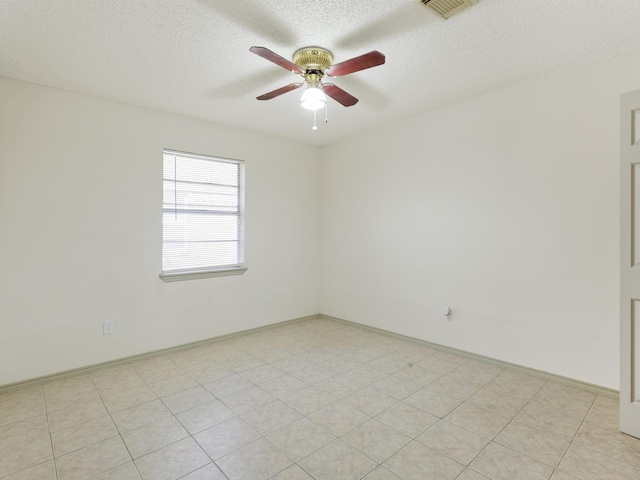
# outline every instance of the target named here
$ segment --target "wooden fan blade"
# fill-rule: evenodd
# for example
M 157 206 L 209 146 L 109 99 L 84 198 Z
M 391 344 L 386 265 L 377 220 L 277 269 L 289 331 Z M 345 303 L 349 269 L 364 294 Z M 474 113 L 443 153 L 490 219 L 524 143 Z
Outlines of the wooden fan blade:
M 252 46 L 250 49 L 251 52 L 276 64 L 294 73 L 302 74 L 304 72 L 301 67 L 275 53 L 272 51 L 264 47 Z
M 324 84 L 323 89 L 324 93 L 335 100 L 339 103 L 346 107 L 352 106 L 356 104 L 359 100 L 348 93 L 339 87 L 333 84 Z
M 257 100 L 268 100 L 294 90 L 298 88 L 304 84 L 302 83 L 293 83 L 288 85 L 267 93 L 257 97 Z
M 385 62 L 385 56 L 381 53 L 377 51 L 373 51 L 331 66 L 325 73 L 330 76 L 335 77 L 342 76 L 369 68 L 384 64 Z

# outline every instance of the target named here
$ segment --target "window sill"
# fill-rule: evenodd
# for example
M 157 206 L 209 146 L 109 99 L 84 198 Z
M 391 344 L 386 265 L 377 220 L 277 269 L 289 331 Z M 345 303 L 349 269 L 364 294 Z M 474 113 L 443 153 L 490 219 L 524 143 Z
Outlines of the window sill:
M 189 280 L 214 277 L 238 275 L 242 275 L 247 271 L 247 267 L 241 266 L 243 267 L 237 267 L 225 269 L 194 271 L 168 272 L 163 272 L 158 276 L 165 282 L 169 282 Z

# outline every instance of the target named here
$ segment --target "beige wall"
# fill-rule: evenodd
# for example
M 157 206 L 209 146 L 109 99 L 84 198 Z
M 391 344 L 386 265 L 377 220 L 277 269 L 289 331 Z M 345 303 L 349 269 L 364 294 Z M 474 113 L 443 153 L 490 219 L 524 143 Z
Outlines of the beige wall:
M 319 160 L 315 148 L 222 126 L 0 78 L 0 341 L 0 385 L 295 318 L 318 313 L 319 195 Z M 246 263 L 249 269 L 243 276 L 165 283 L 158 278 L 161 268 L 161 186 L 162 148 L 244 159 L 246 163 Z M 116 334 L 102 336 L 102 321 L 115 319 Z M 262 307 L 263 293 L 271 296 L 270 306 Z
M 575 68 L 542 79 L 390 125 L 322 150 L 322 251 L 321 312 L 490 357 L 612 388 L 618 388 L 619 296 L 619 94 L 640 87 L 640 50 L 608 60 Z M 448 323 L 442 313 L 444 306 L 451 306 L 454 320 Z

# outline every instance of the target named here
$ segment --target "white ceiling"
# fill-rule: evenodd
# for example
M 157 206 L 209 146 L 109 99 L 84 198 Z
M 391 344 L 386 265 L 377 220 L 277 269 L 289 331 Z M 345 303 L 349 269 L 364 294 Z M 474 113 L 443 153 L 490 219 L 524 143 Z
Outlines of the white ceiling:
M 16 79 L 131 104 L 237 126 L 315 145 L 326 145 L 368 128 L 449 105 L 546 75 L 571 65 L 588 63 L 640 48 L 640 0 L 485 0 L 446 21 L 416 0 L 320 0 L 315 2 L 292 0 L 0 0 L 0 75 Z M 329 100 L 329 123 L 312 132 L 312 113 L 299 107 L 301 89 L 262 103 L 254 97 L 298 80 L 297 76 L 249 52 L 252 45 L 267 47 L 289 60 L 299 47 L 315 45 L 333 51 L 334 64 L 376 49 L 386 55 L 386 64 L 331 81 L 361 100 L 349 109 Z

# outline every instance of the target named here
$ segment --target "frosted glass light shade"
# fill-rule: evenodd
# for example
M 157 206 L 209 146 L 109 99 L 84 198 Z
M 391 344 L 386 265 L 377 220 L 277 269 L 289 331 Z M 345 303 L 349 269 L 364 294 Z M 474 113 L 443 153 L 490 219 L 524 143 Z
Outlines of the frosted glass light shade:
M 314 87 L 308 87 L 303 93 L 301 99 L 301 106 L 306 109 L 311 110 L 317 110 L 324 107 L 326 104 L 326 97 L 324 93 L 320 88 Z

